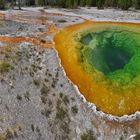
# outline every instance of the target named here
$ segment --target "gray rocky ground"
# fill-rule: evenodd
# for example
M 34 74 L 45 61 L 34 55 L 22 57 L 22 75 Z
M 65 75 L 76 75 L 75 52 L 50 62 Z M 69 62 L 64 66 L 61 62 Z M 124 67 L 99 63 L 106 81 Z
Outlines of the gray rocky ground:
M 112 118 L 106 115 L 102 115 L 100 111 L 96 111 L 88 103 L 83 100 L 82 96 L 80 96 L 72 82 L 67 78 L 61 65 L 56 50 L 52 48 L 43 48 L 41 44 L 52 40 L 55 33 L 49 34 L 38 35 L 35 33 L 40 32 L 45 33 L 49 32 L 49 24 L 55 25 L 58 28 L 85 21 L 77 16 L 55 15 L 43 13 L 37 9 L 28 9 L 21 11 L 12 11 L 13 14 L 6 12 L 6 20 L 0 20 L 0 33 L 2 37 L 15 37 L 34 38 L 43 43 L 37 44 L 26 41 L 10 43 L 0 40 L 0 140 L 97 140 L 127 140 L 136 135 L 135 139 L 140 139 L 139 135 L 140 131 L 140 117 L 139 113 L 134 114 L 134 119 L 127 120 L 127 115 L 121 122 L 117 117 Z M 35 22 L 34 24 L 26 22 L 30 19 Z M 44 24 L 44 20 L 47 21 L 48 24 Z M 41 22 L 35 21 L 39 19 Z

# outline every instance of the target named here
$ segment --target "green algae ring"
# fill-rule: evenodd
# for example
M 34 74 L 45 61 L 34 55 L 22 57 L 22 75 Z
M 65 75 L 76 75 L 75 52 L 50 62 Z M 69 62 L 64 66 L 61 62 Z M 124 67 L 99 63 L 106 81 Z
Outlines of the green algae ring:
M 85 97 L 88 101 L 94 103 L 98 109 L 106 113 L 114 115 L 121 116 L 127 114 L 129 115 L 135 113 L 136 111 L 140 111 L 140 24 L 119 23 L 91 22 L 86 22 L 81 24 L 70 26 L 63 29 L 60 33 L 55 36 L 56 48 L 58 52 L 67 75 L 78 87 L 80 91 Z M 63 39 L 65 36 L 65 42 Z

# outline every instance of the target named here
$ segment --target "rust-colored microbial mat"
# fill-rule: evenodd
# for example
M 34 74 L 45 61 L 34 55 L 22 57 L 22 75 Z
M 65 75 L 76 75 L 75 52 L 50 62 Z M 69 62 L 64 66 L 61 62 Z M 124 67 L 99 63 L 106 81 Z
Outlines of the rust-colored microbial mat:
M 73 83 L 77 85 L 80 91 L 85 97 L 88 101 L 93 103 L 96 105 L 97 109 L 109 114 L 120 116 L 127 114 L 129 115 L 135 113 L 136 111 L 140 111 L 140 24 L 121 23 L 97 22 L 92 22 L 88 21 L 83 23 L 75 25 L 70 26 L 63 29 L 55 36 L 55 47 L 58 52 L 63 66 L 66 72 L 67 76 L 71 79 Z

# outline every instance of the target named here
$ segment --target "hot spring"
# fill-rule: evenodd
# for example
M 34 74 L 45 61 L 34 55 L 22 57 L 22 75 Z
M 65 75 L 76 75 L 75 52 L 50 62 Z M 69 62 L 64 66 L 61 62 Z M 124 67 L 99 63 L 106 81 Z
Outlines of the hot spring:
M 71 79 L 73 83 L 77 85 L 80 91 L 88 101 L 94 103 L 98 109 L 106 113 L 114 115 L 121 116 L 127 114 L 129 115 L 135 113 L 136 111 L 140 111 L 140 24 L 121 23 L 93 22 L 88 21 L 80 24 L 67 27 L 61 30 L 55 37 L 56 49 L 59 55 L 63 66 L 69 79 Z

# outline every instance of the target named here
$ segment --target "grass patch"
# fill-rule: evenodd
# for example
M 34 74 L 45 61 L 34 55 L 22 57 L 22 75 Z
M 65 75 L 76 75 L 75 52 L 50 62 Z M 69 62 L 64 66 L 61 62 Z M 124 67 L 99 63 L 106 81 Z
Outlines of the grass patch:
M 38 66 L 36 64 L 32 64 L 31 66 L 33 71 L 36 73 L 38 69 Z
M 21 95 L 17 95 L 16 99 L 17 98 L 20 102 L 22 100 L 22 96 Z
M 48 87 L 44 84 L 43 85 L 40 91 L 41 91 L 41 95 L 46 95 L 44 96 L 48 95 L 49 91 Z
M 76 105 L 72 107 L 71 110 L 74 115 L 76 115 L 78 113 L 78 109 Z
M 0 73 L 4 73 L 8 72 L 12 69 L 14 68 L 11 64 L 4 62 L 0 62 Z
M 42 95 L 41 98 L 42 103 L 45 104 L 46 104 L 47 100 L 47 98 L 46 97 Z
M 31 129 L 34 133 L 35 129 L 34 124 L 31 124 Z
M 63 99 L 63 101 L 65 104 L 65 105 L 69 104 L 69 100 L 67 96 L 65 95 Z
M 34 79 L 33 82 L 34 85 L 38 87 L 40 86 L 40 80 L 36 79 Z
M 65 122 L 61 124 L 60 127 L 65 133 L 69 134 L 70 132 L 69 124 Z
M 81 140 L 96 140 L 95 136 L 94 135 L 92 130 L 88 130 L 87 132 L 82 135 L 81 136 Z
M 28 91 L 27 91 L 24 96 L 26 100 L 27 98 L 28 102 L 30 99 L 30 95 Z
M 42 111 L 42 113 L 47 119 L 49 117 L 52 111 L 49 109 L 44 109 L 46 110 Z
M 13 139 L 14 137 L 13 130 L 11 129 L 7 129 L 6 132 L 5 138 L 6 140 L 9 139 Z
M 63 97 L 63 93 L 60 93 L 59 97 L 60 96 L 61 99 Z
M 58 112 L 56 114 L 56 118 L 62 120 L 64 119 L 67 113 L 63 108 L 62 106 L 61 108 L 59 108 Z

